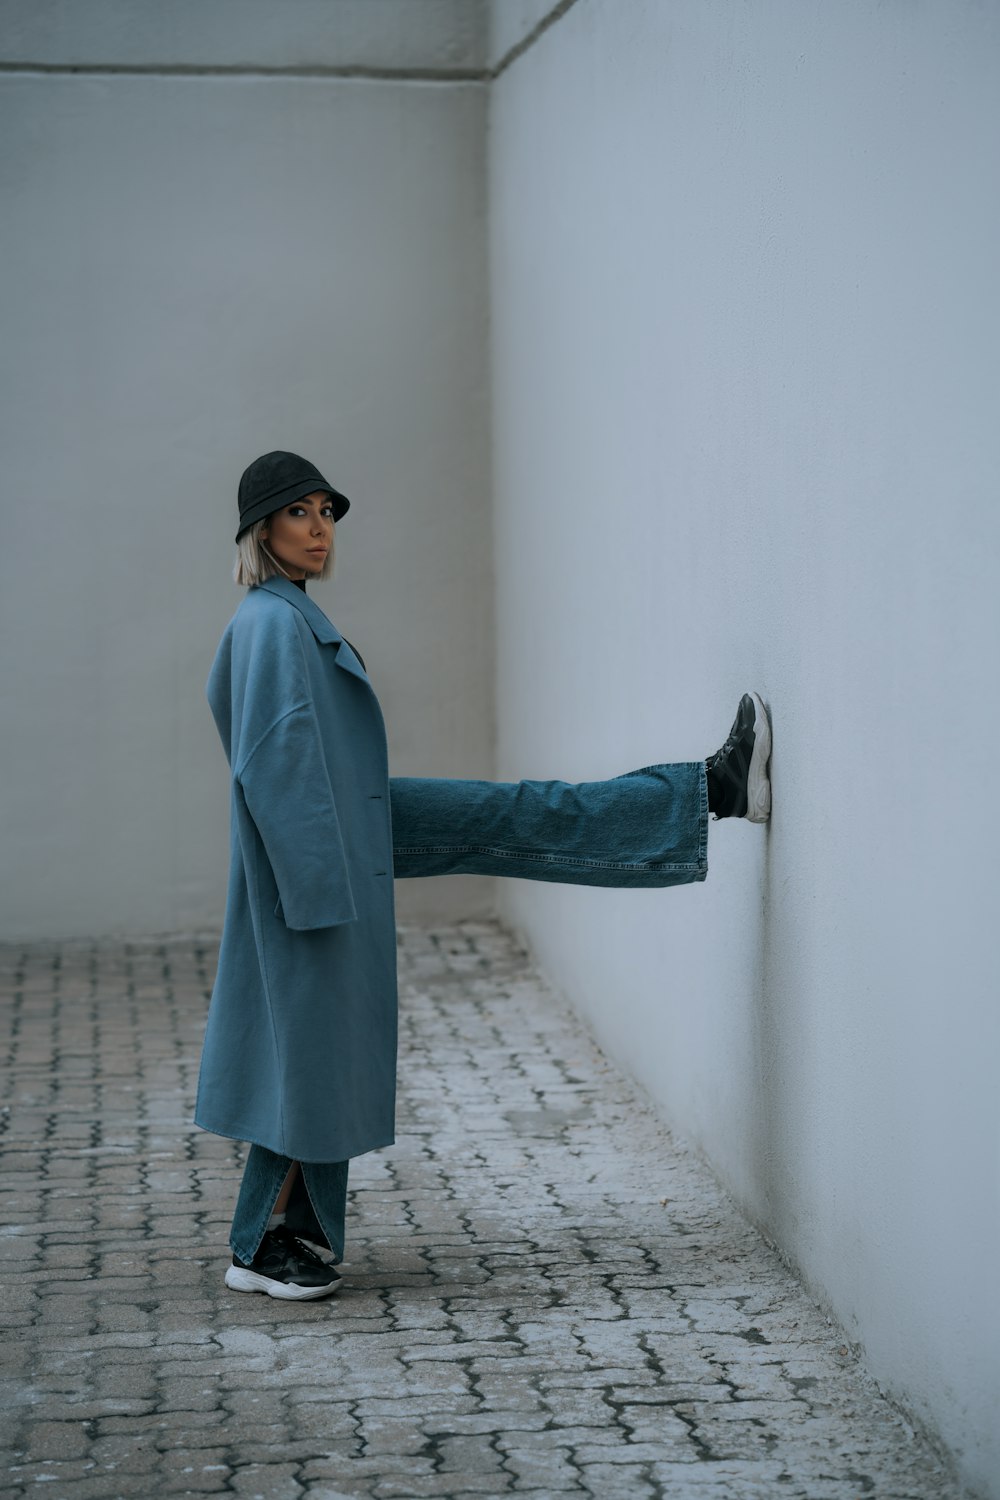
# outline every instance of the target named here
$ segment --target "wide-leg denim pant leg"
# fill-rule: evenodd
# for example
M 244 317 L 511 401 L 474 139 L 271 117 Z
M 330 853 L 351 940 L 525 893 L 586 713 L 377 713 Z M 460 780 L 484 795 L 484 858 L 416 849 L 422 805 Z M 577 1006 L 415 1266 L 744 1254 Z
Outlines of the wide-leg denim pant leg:
M 473 779 L 390 777 L 394 870 L 395 878 L 466 873 L 623 888 L 653 888 L 703 881 L 707 874 L 708 800 L 705 762 L 652 764 L 605 780 L 575 783 L 553 780 L 501 782 Z M 286 1209 L 286 1225 L 315 1242 L 328 1245 L 339 1262 L 344 1252 L 346 1199 L 349 1161 L 301 1164 Z M 275 1201 L 293 1161 L 252 1144 L 241 1185 L 230 1237 L 231 1248 L 245 1261 L 251 1261 L 261 1241 Z
M 290 1193 L 285 1215 L 286 1226 L 314 1242 L 329 1247 L 336 1262 L 341 1261 L 344 1253 L 346 1204 L 349 1161 L 330 1163 L 301 1163 Z M 251 1261 L 263 1238 L 275 1201 L 294 1161 L 254 1143 L 250 1148 L 240 1188 L 230 1235 L 230 1246 L 245 1263 Z
M 654 888 L 702 881 L 707 877 L 708 797 L 705 761 L 652 764 L 605 780 L 571 783 L 554 779 L 505 782 L 471 779 L 390 777 L 390 798 L 395 878 L 464 873 L 624 888 Z

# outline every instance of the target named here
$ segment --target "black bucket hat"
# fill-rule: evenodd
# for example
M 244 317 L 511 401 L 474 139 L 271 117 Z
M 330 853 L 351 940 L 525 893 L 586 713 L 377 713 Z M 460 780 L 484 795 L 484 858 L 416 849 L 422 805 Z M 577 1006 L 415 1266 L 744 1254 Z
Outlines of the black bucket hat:
M 296 454 L 276 449 L 254 460 L 243 473 L 239 483 L 238 502 L 240 519 L 236 540 L 256 521 L 317 490 L 327 491 L 333 499 L 335 521 L 339 521 L 351 504 L 348 498 L 328 483 L 315 466 Z

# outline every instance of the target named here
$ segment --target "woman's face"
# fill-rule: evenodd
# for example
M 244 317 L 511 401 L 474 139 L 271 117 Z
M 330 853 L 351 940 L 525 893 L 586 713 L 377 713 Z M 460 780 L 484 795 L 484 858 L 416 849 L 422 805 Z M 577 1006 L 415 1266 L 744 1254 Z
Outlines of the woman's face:
M 326 491 L 317 491 L 272 513 L 260 535 L 293 579 L 302 579 L 320 572 L 333 545 L 335 525 L 332 499 Z

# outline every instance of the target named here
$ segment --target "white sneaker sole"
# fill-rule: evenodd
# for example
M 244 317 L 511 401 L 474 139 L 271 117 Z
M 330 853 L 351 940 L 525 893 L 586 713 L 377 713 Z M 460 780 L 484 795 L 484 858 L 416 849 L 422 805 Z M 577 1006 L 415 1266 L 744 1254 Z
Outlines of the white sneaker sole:
M 230 1265 L 225 1272 L 225 1285 L 231 1289 L 244 1292 L 262 1292 L 272 1297 L 288 1300 L 310 1300 L 320 1298 L 336 1292 L 340 1284 L 339 1280 L 328 1285 L 317 1287 L 307 1287 L 292 1283 L 288 1284 L 263 1276 L 248 1269 Z
M 768 822 L 771 806 L 771 790 L 767 767 L 771 751 L 771 738 L 770 723 L 765 706 L 757 693 L 751 691 L 750 695 L 755 704 L 755 741 L 748 773 L 747 792 L 748 807 L 745 816 L 746 820 L 755 823 Z

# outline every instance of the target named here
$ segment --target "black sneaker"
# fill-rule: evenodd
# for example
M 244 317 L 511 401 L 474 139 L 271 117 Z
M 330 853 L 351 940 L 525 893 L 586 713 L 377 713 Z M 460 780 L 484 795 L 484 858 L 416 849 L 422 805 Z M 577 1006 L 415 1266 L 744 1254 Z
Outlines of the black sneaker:
M 310 1238 L 308 1234 L 292 1230 L 305 1246 L 316 1253 L 325 1264 L 335 1266 L 341 1262 L 335 1257 L 329 1245 L 325 1241 L 318 1241 Z
M 338 1289 L 342 1277 L 317 1254 L 283 1224 L 274 1229 L 267 1231 L 252 1261 L 246 1264 L 235 1253 L 225 1275 L 225 1283 L 231 1289 L 242 1291 L 259 1291 L 274 1297 L 292 1300 L 314 1299 L 328 1295 Z
M 771 792 L 767 769 L 771 748 L 770 722 L 763 702 L 756 692 L 743 694 L 730 734 L 722 748 L 707 759 L 708 773 L 714 783 L 716 804 L 713 817 L 744 817 L 750 822 L 765 823 L 770 816 Z

